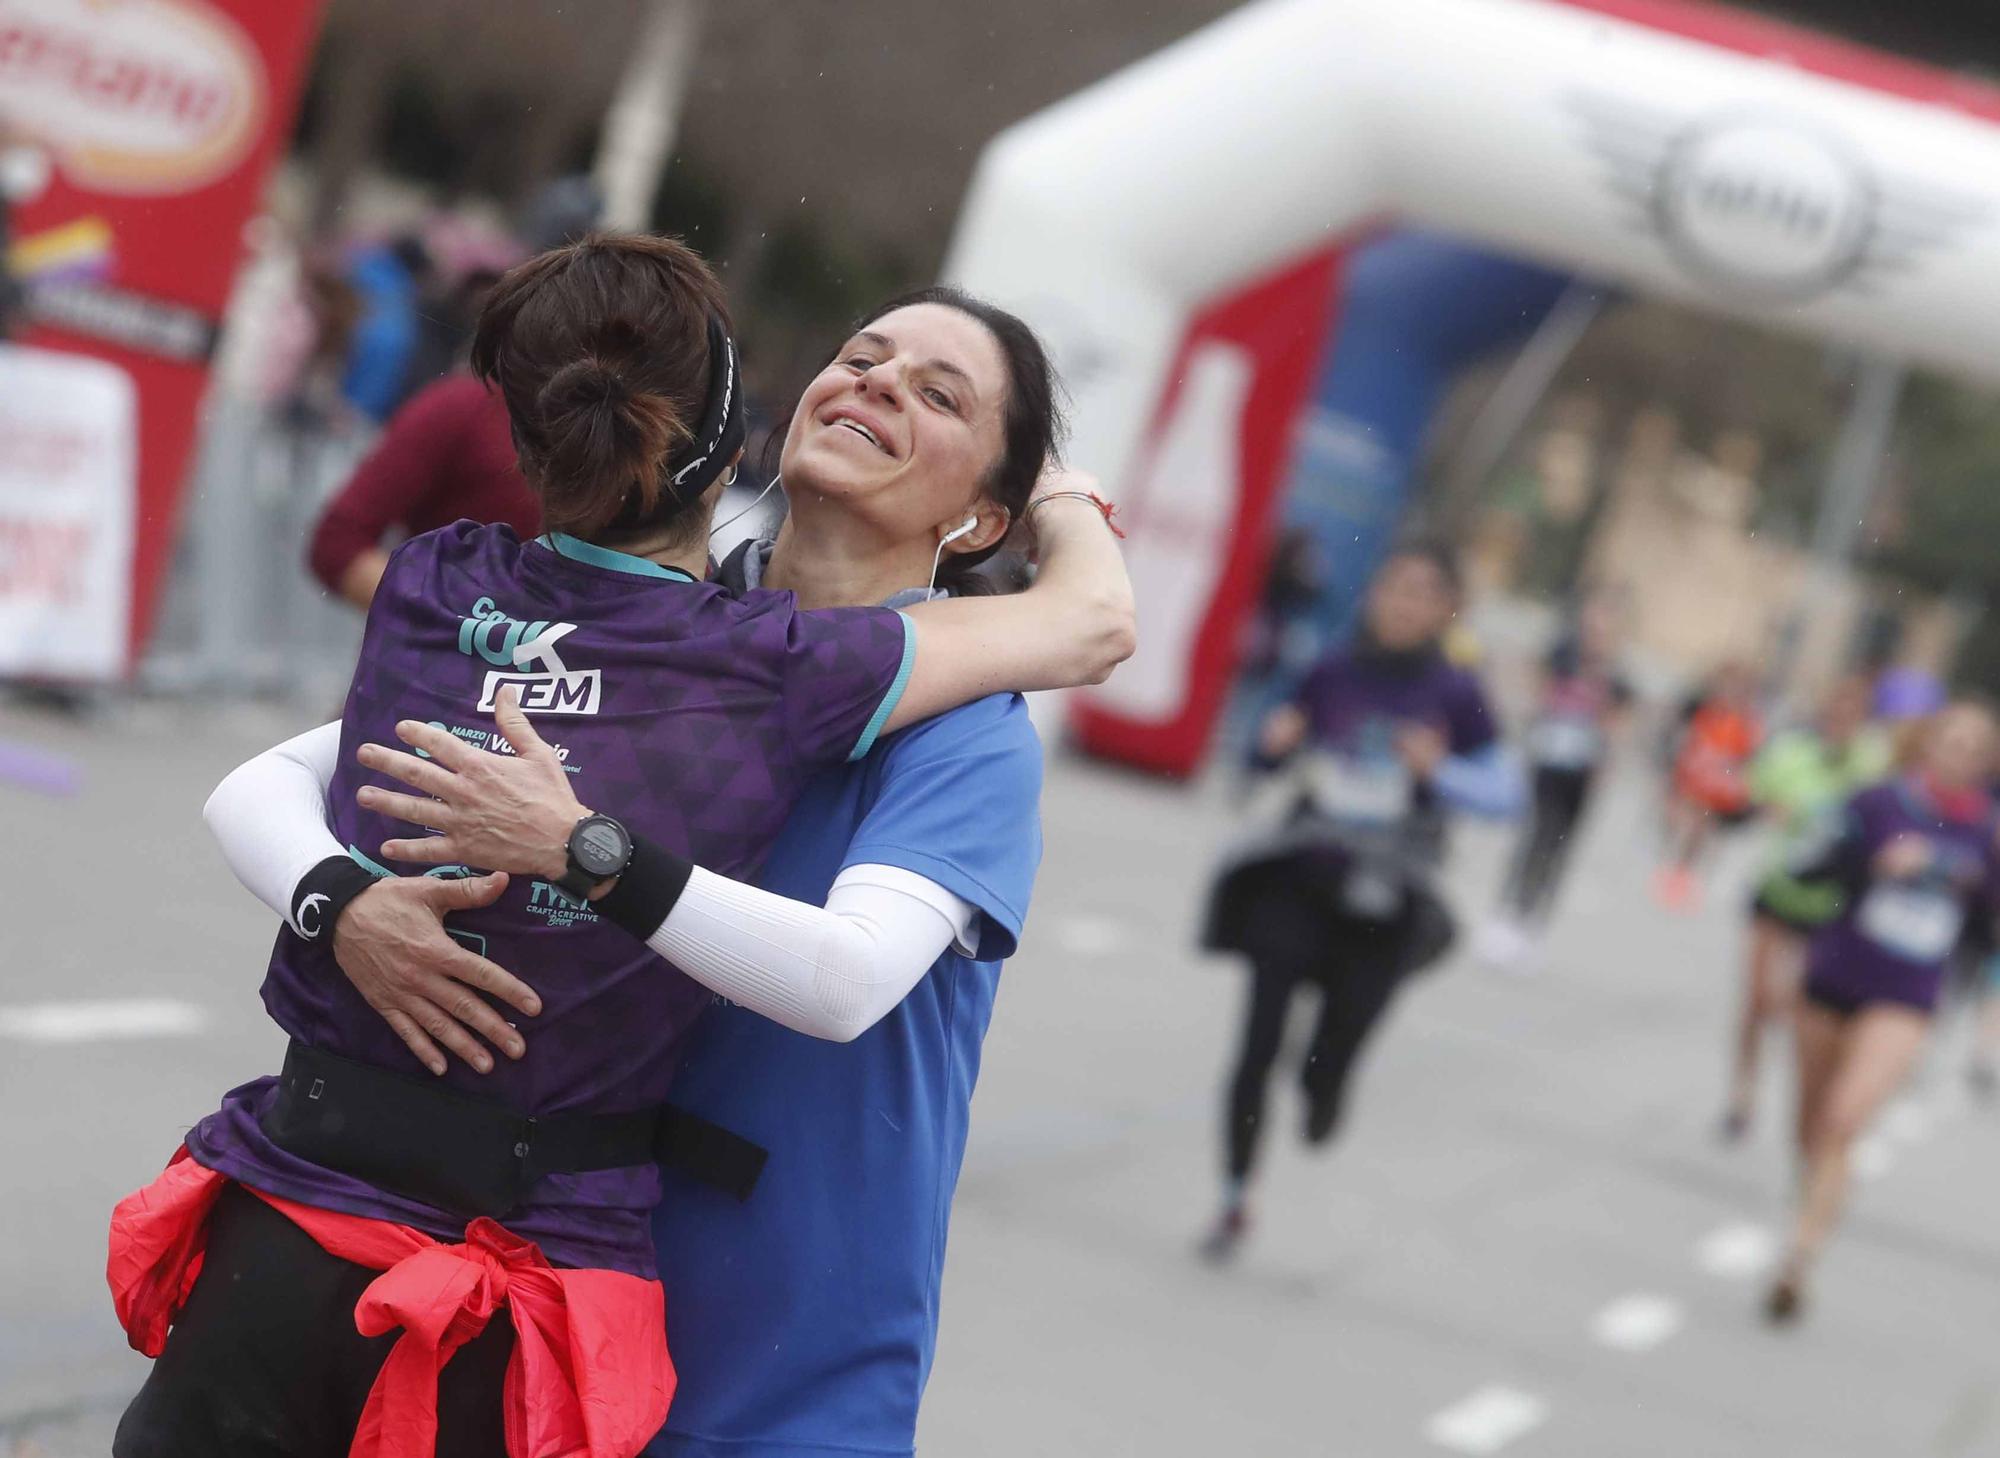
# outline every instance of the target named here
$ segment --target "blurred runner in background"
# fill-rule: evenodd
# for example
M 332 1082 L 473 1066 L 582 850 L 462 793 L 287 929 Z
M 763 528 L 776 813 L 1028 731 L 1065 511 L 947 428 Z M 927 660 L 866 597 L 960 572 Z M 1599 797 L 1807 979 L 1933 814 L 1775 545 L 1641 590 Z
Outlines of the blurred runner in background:
M 1340 1121 L 1348 1079 L 1362 1047 L 1407 975 L 1441 957 L 1453 937 L 1452 919 L 1433 884 L 1450 809 L 1512 814 L 1522 797 L 1519 776 L 1503 753 L 1485 692 L 1473 674 L 1449 662 L 1441 644 L 1461 601 L 1460 578 L 1448 549 L 1419 542 L 1390 555 L 1370 587 L 1356 639 L 1320 660 L 1290 701 L 1271 711 L 1258 744 L 1265 765 L 1291 771 L 1274 789 L 1280 823 L 1227 859 L 1215 885 L 1203 940 L 1208 949 L 1245 953 L 1253 968 L 1241 1041 L 1225 1102 L 1225 1191 L 1223 1209 L 1202 1250 L 1211 1259 L 1228 1258 L 1248 1231 L 1246 1192 L 1262 1130 L 1267 1090 L 1295 989 L 1309 982 L 1319 992 L 1319 1014 L 1301 1077 L 1306 1097 L 1304 1136 L 1313 1145 L 1330 1141 Z
M 1702 694 L 1690 703 L 1673 755 L 1666 808 L 1667 860 L 1656 875 L 1655 894 L 1660 903 L 1679 912 L 1698 908 L 1701 888 L 1695 870 L 1717 824 L 1741 824 L 1753 813 L 1746 774 L 1747 764 L 1762 739 L 1763 727 L 1755 702 L 1756 678 L 1748 664 L 1730 660 L 1716 671 Z
M 361 301 L 361 314 L 353 332 L 342 382 L 342 394 L 357 409 L 376 422 L 386 422 L 411 391 L 411 369 L 418 345 L 420 300 L 433 284 L 435 265 L 421 237 L 407 232 L 379 243 L 360 246 L 348 256 L 345 278 Z
M 1619 664 L 1629 606 L 1624 592 L 1603 587 L 1583 594 L 1543 665 L 1537 696 L 1537 710 L 1527 736 L 1527 756 L 1532 768 L 1532 806 L 1510 870 L 1500 913 L 1483 929 L 1480 954 L 1495 966 L 1520 966 L 1547 919 L 1599 775 L 1634 697 Z
M 1828 692 L 1815 723 L 1776 734 L 1752 762 L 1748 782 L 1753 803 L 1774 821 L 1776 836 L 1753 899 L 1741 1008 L 1736 1031 L 1731 1092 L 1721 1131 L 1727 1141 L 1741 1140 L 1754 1118 L 1761 1047 L 1768 1032 L 1791 1021 L 1808 937 L 1840 912 L 1842 888 L 1837 880 L 1801 875 L 1825 860 L 1827 848 L 1842 831 L 1844 805 L 1853 794 L 1890 773 L 1894 751 L 1887 733 L 1870 724 L 1871 686 L 1864 678 L 1848 678 Z
M 541 529 L 540 507 L 519 468 L 507 409 L 499 395 L 470 373 L 459 371 L 424 389 L 399 411 L 345 485 L 328 502 L 310 540 L 308 561 L 313 574 L 329 589 L 365 611 L 372 600 L 395 540 L 416 535 L 462 520 L 511 526 L 521 540 L 531 540 Z
M 436 224 L 428 251 L 443 255 L 457 276 L 446 317 L 416 321 L 407 362 L 419 386 L 389 421 L 380 441 L 326 505 L 312 535 L 308 558 L 314 576 L 331 591 L 366 610 L 395 541 L 461 520 L 509 524 L 524 541 L 541 531 L 540 509 L 519 469 L 505 405 L 464 368 L 463 350 L 474 318 L 500 272 L 513 261 L 508 241 L 475 228 L 453 228 Z M 589 234 L 602 212 L 602 196 L 588 178 L 565 177 L 539 191 L 518 220 L 518 233 L 526 252 L 542 253 Z
M 1915 735 L 1904 772 L 1890 782 L 1863 791 L 1848 803 L 1843 828 L 1809 878 L 1832 876 L 1843 888 L 1842 910 L 1813 939 L 1798 1022 L 1799 1148 L 1804 1163 L 1790 1253 L 1767 1297 L 1767 1316 L 1780 1324 L 1799 1316 L 1817 1259 L 1836 1225 L 1846 1195 L 1852 1147 L 1913 1068 L 1932 1025 L 1947 966 L 1970 925 L 1983 935 L 2000 901 L 2000 829 L 1986 784 L 1994 762 L 1997 726 L 1985 706 L 1957 702 L 1935 716 Z

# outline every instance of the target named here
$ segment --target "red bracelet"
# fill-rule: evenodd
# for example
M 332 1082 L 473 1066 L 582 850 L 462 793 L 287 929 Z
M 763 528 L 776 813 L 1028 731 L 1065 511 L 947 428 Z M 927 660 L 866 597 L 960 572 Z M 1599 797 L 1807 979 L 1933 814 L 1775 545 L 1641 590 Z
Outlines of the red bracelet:
M 1034 500 L 1028 508 L 1029 514 L 1047 501 L 1062 498 L 1084 499 L 1097 507 L 1114 536 L 1122 541 L 1127 535 L 1115 522 L 1116 506 L 1095 492 L 1071 490 L 1048 492 Z

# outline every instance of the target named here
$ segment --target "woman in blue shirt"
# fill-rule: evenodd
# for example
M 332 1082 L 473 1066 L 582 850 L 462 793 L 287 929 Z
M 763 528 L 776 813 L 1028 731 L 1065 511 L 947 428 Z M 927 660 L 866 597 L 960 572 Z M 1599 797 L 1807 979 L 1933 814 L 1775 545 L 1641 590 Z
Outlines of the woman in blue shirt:
M 883 742 L 859 765 L 824 775 L 807 790 L 760 881 L 778 896 L 696 871 L 662 925 L 630 928 L 728 1000 L 694 1029 L 675 1101 L 771 1149 L 770 1166 L 744 1205 L 672 1174 L 659 1234 L 672 1340 L 678 1342 L 684 1385 L 659 1451 L 778 1453 L 801 1447 L 908 1453 L 935 1330 L 944 1231 L 998 967 L 1018 935 L 1037 858 L 1040 754 L 1020 699 L 990 698 Z M 889 465 L 876 477 L 842 479 L 815 461 L 810 428 L 853 390 L 871 415 L 907 408 L 953 355 L 953 339 L 912 324 L 909 307 L 954 310 L 994 340 L 1010 369 L 1025 357 L 1013 321 L 959 296 L 934 291 L 859 330 L 803 399 L 783 463 L 794 512 L 780 536 L 727 564 L 732 586 L 788 586 L 806 606 L 927 598 L 939 535 L 909 511 L 915 483 Z M 424 784 L 485 828 L 483 841 L 457 832 L 426 843 L 438 858 L 527 870 L 578 809 L 557 759 L 519 718 L 502 718 L 511 754 L 454 756 L 450 744 L 418 738 L 454 776 Z M 445 941 L 437 917 L 449 901 L 486 894 L 472 881 L 418 895 L 387 886 L 355 900 L 337 930 L 336 955 L 379 1008 L 407 996 L 470 1013 L 476 997 L 454 997 L 430 964 L 474 959 Z M 212 821 L 239 869 L 255 864 L 258 835 L 313 832 L 327 768 L 297 746 L 249 765 Z M 1104 531 L 1087 499 L 1050 491 L 1028 508 L 1034 525 Z M 736 939 L 752 929 L 755 954 Z

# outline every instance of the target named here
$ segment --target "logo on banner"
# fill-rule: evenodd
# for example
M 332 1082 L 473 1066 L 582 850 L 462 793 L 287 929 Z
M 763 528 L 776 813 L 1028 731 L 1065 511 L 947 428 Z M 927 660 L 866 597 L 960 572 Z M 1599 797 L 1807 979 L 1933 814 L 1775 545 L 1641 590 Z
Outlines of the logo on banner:
M 1874 165 L 1840 135 L 1817 124 L 1780 115 L 1734 112 L 1684 116 L 1667 108 L 1607 95 L 1577 94 L 1568 103 L 1632 227 L 1650 233 L 1692 277 L 1750 294 L 1795 302 L 1841 289 L 1873 293 L 1893 274 L 1909 270 L 1984 219 L 1991 206 L 1980 196 L 1898 177 Z
M 474 605 L 472 616 L 460 619 L 458 650 L 503 667 L 486 675 L 478 709 L 491 713 L 500 688 L 515 687 L 524 713 L 596 715 L 601 697 L 601 670 L 570 670 L 557 651 L 557 644 L 578 625 L 540 620 L 531 622 L 510 618 L 488 598 L 482 597 Z
M 258 51 L 232 18 L 200 0 L 101 0 L 97 3 L 59 3 L 55 0 L 0 0 L 0 111 L 41 138 L 76 186 L 117 195 L 162 195 L 192 191 L 229 172 L 240 163 L 259 137 L 266 101 L 263 67 Z

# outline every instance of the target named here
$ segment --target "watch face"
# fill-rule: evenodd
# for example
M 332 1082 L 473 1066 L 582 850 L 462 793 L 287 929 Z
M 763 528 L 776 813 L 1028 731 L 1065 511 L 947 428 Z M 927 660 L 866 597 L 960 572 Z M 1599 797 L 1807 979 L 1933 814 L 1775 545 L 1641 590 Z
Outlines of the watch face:
M 629 842 L 621 827 L 609 819 L 593 818 L 578 828 L 572 840 L 572 848 L 578 862 L 590 873 L 601 876 L 611 875 L 623 869 L 629 853 Z

